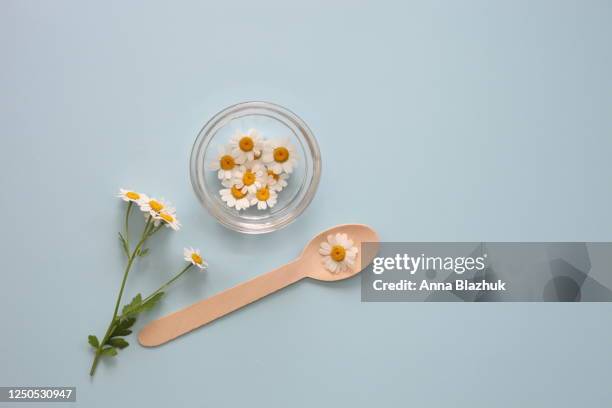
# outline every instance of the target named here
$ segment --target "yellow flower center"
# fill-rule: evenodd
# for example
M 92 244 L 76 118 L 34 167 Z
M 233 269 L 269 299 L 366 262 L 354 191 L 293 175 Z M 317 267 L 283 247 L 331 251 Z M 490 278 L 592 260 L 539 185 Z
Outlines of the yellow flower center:
M 244 184 L 244 185 L 249 186 L 253 184 L 255 182 L 256 178 L 255 174 L 250 170 L 247 170 L 244 174 L 242 179 Z
M 220 165 L 221 169 L 226 170 L 230 170 L 234 168 L 235 164 L 234 158 L 229 155 L 225 155 L 220 158 Z
M 150 200 L 149 203 L 150 208 L 154 211 L 156 212 L 160 212 L 164 207 L 161 203 L 155 200 Z
M 242 151 L 248 152 L 252 150 L 254 146 L 254 143 L 252 138 L 248 136 L 245 136 L 241 138 L 239 142 L 239 146 Z
M 233 197 L 237 199 L 241 199 L 245 197 L 246 195 L 246 193 L 244 193 L 234 185 L 234 186 L 231 187 L 231 193 Z
M 340 245 L 334 245 L 331 250 L 330 255 L 333 260 L 337 262 L 340 262 L 344 260 L 346 255 L 346 251 L 344 247 Z
M 276 174 L 271 170 L 268 170 L 267 172 L 269 176 L 271 176 L 274 180 L 278 181 L 280 176 Z
M 203 260 L 201 256 L 194 252 L 194 253 L 191 254 L 191 258 L 195 264 L 201 265 Z
M 270 195 L 269 189 L 267 187 L 263 187 L 256 192 L 256 196 L 259 201 L 266 201 L 269 199 Z
M 273 154 L 274 160 L 277 162 L 282 163 L 288 160 L 289 158 L 289 152 L 287 148 L 283 147 L 279 147 L 274 149 Z
M 160 218 L 161 218 L 168 223 L 172 223 L 175 220 L 173 216 L 167 213 L 161 213 L 159 214 Z
M 127 198 L 131 199 L 132 200 L 137 200 L 141 197 L 140 196 L 138 193 L 130 191 L 125 194 Z

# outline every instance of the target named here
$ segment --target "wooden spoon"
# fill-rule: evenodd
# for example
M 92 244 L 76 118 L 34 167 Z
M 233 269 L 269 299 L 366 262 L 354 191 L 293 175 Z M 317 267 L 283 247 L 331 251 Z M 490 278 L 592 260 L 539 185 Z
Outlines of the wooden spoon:
M 262 298 L 276 291 L 307 277 L 323 281 L 335 281 L 344 279 L 354 276 L 371 263 L 376 251 L 367 251 L 367 259 L 363 259 L 361 243 L 370 242 L 378 244 L 379 240 L 377 233 L 371 228 L 365 225 L 355 224 L 338 225 L 321 233 L 311 240 L 297 259 L 292 262 L 265 274 L 259 276 L 167 316 L 161 318 L 150 323 L 141 330 L 138 337 L 140 344 L 148 347 L 161 345 L 167 342 Z M 318 253 L 320 244 L 327 239 L 328 234 L 345 233 L 360 250 L 353 268 L 344 272 L 332 273 L 323 266 L 323 257 Z

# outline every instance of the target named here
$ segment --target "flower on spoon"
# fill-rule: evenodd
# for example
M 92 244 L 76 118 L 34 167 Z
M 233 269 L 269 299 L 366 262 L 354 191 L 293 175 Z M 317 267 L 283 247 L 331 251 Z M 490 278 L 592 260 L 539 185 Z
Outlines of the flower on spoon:
M 290 144 L 289 139 L 282 139 L 280 140 L 270 140 L 266 146 L 262 158 L 263 162 L 267 164 L 268 169 L 272 170 L 275 174 L 279 174 L 283 172 L 290 173 L 292 172 L 294 167 L 297 163 L 297 158 L 294 146 Z
M 343 272 L 353 268 L 359 250 L 354 245 L 353 241 L 348 238 L 347 234 L 337 233 L 337 234 L 328 236 L 326 241 L 321 242 L 319 252 L 323 257 L 323 263 L 326 269 L 333 273 Z
M 236 159 L 236 163 L 243 164 L 248 161 L 252 161 L 261 155 L 264 145 L 264 140 L 256 129 L 249 129 L 246 133 L 242 132 L 236 132 L 230 141 L 230 146 L 232 149 L 232 153 Z
M 220 180 L 229 179 L 233 176 L 233 172 L 237 169 L 237 161 L 236 156 L 232 153 L 232 149 L 228 146 L 221 146 L 219 150 L 218 154 L 215 160 L 210 163 L 210 169 L 218 171 L 217 175 Z
M 257 209 L 263 210 L 274 207 L 277 202 L 277 191 L 271 190 L 268 186 L 264 186 L 256 191 L 256 193 L 251 196 L 251 205 L 257 205 Z
M 249 200 L 248 193 L 243 191 L 234 184 L 232 184 L 231 187 L 224 189 L 220 190 L 221 199 L 231 208 L 235 208 L 240 211 L 240 210 L 248 208 L 251 205 Z
M 199 249 L 189 248 L 184 248 L 184 259 L 189 262 L 196 266 L 202 270 L 206 269 L 208 266 L 207 262 L 203 260 Z

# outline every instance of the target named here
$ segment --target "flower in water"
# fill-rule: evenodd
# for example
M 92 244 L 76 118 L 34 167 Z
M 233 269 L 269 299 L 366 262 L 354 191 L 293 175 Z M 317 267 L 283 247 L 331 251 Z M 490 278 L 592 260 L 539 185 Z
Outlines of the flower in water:
M 297 158 L 294 146 L 290 144 L 289 139 L 284 139 L 280 140 L 272 140 L 267 144 L 261 159 L 267 164 L 269 170 L 272 170 L 275 174 L 279 174 L 283 172 L 290 173 L 292 172 L 294 167 L 297 163 Z
M 248 161 L 253 161 L 260 156 L 264 147 L 264 140 L 256 129 L 249 129 L 246 133 L 242 132 L 238 132 L 230 139 L 230 146 L 232 150 L 232 153 L 236 159 L 237 163 L 242 164 Z
M 242 191 L 243 190 L 235 185 L 230 185 L 232 187 L 220 190 L 221 199 L 231 208 L 236 208 L 237 210 L 241 210 L 250 207 L 250 202 L 247 193 Z
M 232 178 L 234 171 L 237 169 L 238 165 L 236 156 L 232 153 L 232 149 L 228 146 L 224 146 L 219 148 L 219 152 L 216 159 L 210 163 L 210 169 L 218 171 L 217 175 L 220 180 L 224 180 Z
M 189 248 L 185 248 L 183 254 L 186 261 L 191 263 L 196 266 L 202 270 L 206 269 L 208 266 L 207 262 L 203 260 L 199 249 Z
M 244 193 L 249 193 L 253 194 L 260 188 L 267 184 L 268 180 L 268 175 L 264 166 L 257 162 L 248 162 L 242 166 L 235 172 L 235 177 L 231 182 Z
M 251 196 L 251 205 L 257 205 L 257 209 L 263 210 L 274 207 L 277 202 L 277 192 L 265 186 L 256 191 L 256 193 Z
M 321 242 L 319 252 L 323 257 L 323 263 L 326 269 L 333 273 L 343 272 L 350 269 L 354 266 L 358 250 L 356 246 L 354 246 L 353 241 L 348 238 L 347 234 L 337 233 L 338 234 L 328 236 L 326 241 Z
M 268 179 L 268 187 L 272 190 L 279 192 L 283 190 L 288 184 L 287 180 L 289 176 L 287 173 L 283 173 L 277 174 L 273 171 L 271 169 L 267 169 Z

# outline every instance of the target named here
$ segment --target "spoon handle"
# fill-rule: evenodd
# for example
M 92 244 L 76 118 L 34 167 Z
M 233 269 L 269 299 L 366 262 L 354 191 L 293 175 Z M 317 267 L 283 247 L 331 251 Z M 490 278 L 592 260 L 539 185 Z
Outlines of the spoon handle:
M 208 323 L 296 282 L 304 277 L 297 266 L 297 262 L 293 262 L 259 276 L 220 293 L 207 299 L 198 302 L 181 310 L 151 322 L 140 331 L 138 338 L 141 345 L 149 347 L 163 344 Z

